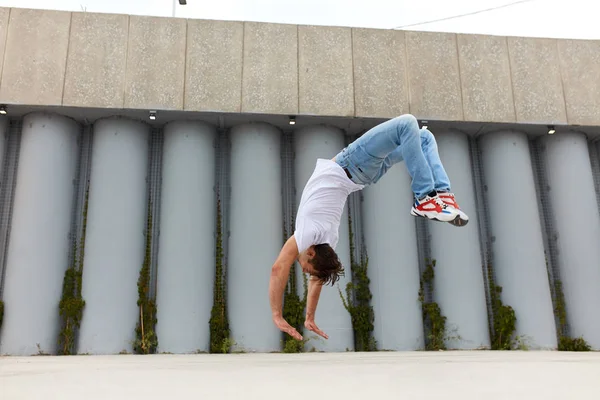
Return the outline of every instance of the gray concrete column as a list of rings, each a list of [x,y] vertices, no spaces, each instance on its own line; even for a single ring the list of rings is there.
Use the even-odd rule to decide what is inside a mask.
[[[4,295],[5,311],[2,333],[0,354],[33,355],[40,351],[55,355],[59,330],[59,309],[64,273],[67,267],[70,248],[69,236],[73,196],[73,184],[76,174],[78,125],[72,120],[61,116],[35,113],[24,117],[19,164],[15,192],[12,225],[7,257]]]
[[[420,350],[424,348],[423,322],[421,305],[418,300],[418,294],[420,281],[418,248],[414,217],[410,215],[413,199],[411,187],[411,179],[403,163],[391,167],[376,184],[363,189],[364,200],[363,209],[364,238],[369,259],[368,274],[371,282],[372,304],[374,311],[374,336],[379,350],[390,350],[403,351]]]
[[[338,286],[344,295],[346,286],[351,280],[348,210],[346,206],[342,215],[336,252],[345,269],[345,275],[337,282],[335,287],[327,286],[322,289],[316,313],[315,320],[317,326],[329,336],[328,341],[305,329],[303,335],[310,340],[304,348],[309,351],[313,348],[319,351],[325,351],[329,352],[350,350],[354,349],[354,339],[351,319],[349,314],[344,307],[339,295]],[[298,207],[304,187],[314,171],[318,158],[331,159],[345,146],[344,133],[337,128],[322,126],[312,126],[297,130],[294,136],[295,145],[296,211]],[[299,282],[302,282],[302,271],[298,267]]]
[[[269,277],[272,266],[283,246],[283,222],[281,168],[281,133],[273,126],[261,123],[252,123],[234,127],[231,132],[231,190],[228,277],[228,309],[231,332],[234,343],[231,351],[264,352],[277,351],[281,349],[281,333],[273,324],[269,302]]]
[[[528,139],[525,134],[514,132],[497,132],[485,135],[481,139],[482,159],[489,209],[492,240],[493,266],[498,285],[503,287],[501,298],[504,303],[514,308],[517,318],[516,333],[529,348],[557,348],[556,330],[544,252],[544,246]]]
[[[9,119],[4,115],[0,115],[0,176],[1,178],[4,168],[4,159],[9,131]]]
[[[446,318],[447,337],[446,346],[451,349],[466,349],[489,348],[490,343],[486,302],[480,247],[477,214],[478,207],[475,196],[470,151],[468,137],[463,133],[453,131],[435,134],[439,155],[451,183],[451,188],[461,209],[470,217],[468,225],[460,227],[432,222],[428,222],[431,241],[431,257],[436,260],[434,287],[434,297]]]
[[[600,216],[597,211],[596,196],[586,136],[579,133],[562,133],[559,135],[547,136],[542,139],[542,154],[544,159],[549,189],[548,193],[552,207],[554,227],[557,237],[557,253],[569,327],[571,336],[576,337],[583,336],[594,349],[600,349],[600,278]]]
[[[209,350],[210,331],[208,323],[213,302],[213,290],[215,271],[215,223],[216,211],[214,187],[215,173],[215,163],[214,142],[216,131],[214,127],[200,122],[176,122],[167,125],[164,130],[163,172],[162,177],[161,232],[159,240],[157,294],[157,335],[159,339],[158,352],[189,353]]]
[[[134,330],[139,317],[137,284],[144,257],[145,240],[144,233],[147,204],[147,174],[149,127],[140,122],[123,119],[107,119],[96,122],[94,130],[83,275],[82,296],[86,303],[81,324],[78,353],[105,354],[114,354],[124,351],[131,352],[135,334]]]

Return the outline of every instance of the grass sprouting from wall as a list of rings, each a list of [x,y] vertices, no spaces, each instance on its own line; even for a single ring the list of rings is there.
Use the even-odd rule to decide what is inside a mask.
[[[150,295],[150,281],[152,234],[153,218],[151,208],[152,203],[148,201],[148,215],[144,261],[138,279],[138,299],[137,304],[139,308],[139,319],[135,331],[136,339],[134,343],[134,353],[139,354],[154,354],[158,345],[158,339],[154,329],[157,323],[156,312],[157,311],[155,302]]]
[[[86,190],[83,212],[83,222],[82,233],[79,245],[74,244],[72,249],[73,253],[72,258],[73,264],[67,268],[63,280],[62,295],[59,304],[59,313],[61,320],[61,329],[59,333],[58,344],[58,355],[70,355],[74,353],[75,349],[76,332],[79,328],[85,306],[85,302],[82,297],[82,282],[83,264],[85,249],[85,241],[87,225],[87,218],[89,195],[89,186]]]
[[[213,305],[209,322],[210,330],[210,353],[229,353],[232,343],[230,335],[225,295],[226,288],[223,259],[224,259],[223,244],[223,232],[220,199],[217,199],[217,214],[216,253],[215,274],[213,300]]]
[[[491,263],[488,266],[489,288],[491,305],[493,316],[493,323],[491,335],[491,348],[494,350],[511,350],[518,346],[515,336],[517,318],[514,310],[511,306],[503,304],[501,297],[502,287],[496,284]]]
[[[351,216],[348,214],[351,264],[352,279],[345,287],[346,296],[338,289],[340,297],[345,308],[350,313],[354,334],[354,341],[355,351],[377,351],[377,344],[372,334],[374,329],[374,311],[371,305],[372,294],[370,290],[370,280],[368,276],[368,257],[358,262],[355,258],[354,233],[353,233]]]
[[[559,326],[558,343],[558,351],[575,351],[580,352],[591,351],[591,346],[587,343],[583,337],[578,337],[574,338],[566,334],[567,319],[566,306],[563,289],[562,288],[562,281],[556,279],[554,281],[555,303],[555,307],[554,311],[558,319]]]
[[[425,268],[420,278],[420,286],[418,294],[418,298],[422,305],[422,314],[425,331],[426,345],[426,350],[445,350],[446,346],[445,342],[446,336],[446,322],[447,318],[443,315],[437,302],[425,300],[425,292],[433,293],[436,261],[427,259]]]

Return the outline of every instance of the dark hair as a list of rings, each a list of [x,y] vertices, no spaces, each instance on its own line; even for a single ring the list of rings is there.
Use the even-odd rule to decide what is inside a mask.
[[[343,266],[333,248],[328,244],[320,244],[314,246],[315,255],[309,262],[314,267],[315,271],[314,275],[320,280],[323,285],[331,284],[333,286],[340,276],[344,276],[344,271]]]

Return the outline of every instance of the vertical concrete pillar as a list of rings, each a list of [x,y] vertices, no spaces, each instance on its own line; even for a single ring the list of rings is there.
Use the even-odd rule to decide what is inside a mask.
[[[477,214],[477,207],[473,181],[470,151],[468,139],[464,133],[454,132],[435,133],[441,160],[450,179],[451,187],[462,210],[468,214],[470,220],[468,225],[460,227],[432,222],[428,223],[431,240],[431,255],[436,261],[434,288],[434,297],[446,317],[447,339],[447,347],[451,349],[466,349],[489,348],[490,344],[486,302],[484,281],[481,260]]]
[[[62,290],[62,284],[70,250],[69,233],[74,188],[73,184],[76,174],[78,125],[72,120],[61,116],[35,113],[24,117],[19,164],[15,191],[12,227],[7,257],[4,295],[5,313],[2,332],[0,354],[33,355],[40,352],[55,354],[59,328],[59,306]]]
[[[376,184],[363,189],[363,211],[364,239],[369,259],[368,274],[371,282],[372,304],[374,311],[374,336],[379,350],[388,350],[403,351],[420,350],[424,348],[423,324],[421,304],[418,300],[418,294],[420,282],[419,271],[419,258],[415,226],[415,217],[411,216],[410,212],[413,201],[413,194],[410,187],[411,179],[404,164],[397,164],[388,170]]]
[[[0,176],[1,178],[4,168],[4,159],[8,137],[9,131],[9,122],[8,118],[4,115],[0,115]]]
[[[347,283],[351,281],[350,251],[348,217],[347,204],[341,219],[339,231],[339,238],[336,252],[346,271],[345,275],[337,282],[335,287],[327,286],[322,289],[315,317],[315,322],[320,329],[329,335],[330,339],[326,340],[307,330],[302,334],[309,339],[306,345],[307,350],[313,349],[328,352],[354,350],[354,339],[351,319],[349,314],[344,307],[338,291],[338,286],[344,295]],[[308,180],[314,171],[318,158],[331,159],[345,147],[344,133],[336,128],[321,126],[312,126],[297,130],[294,137],[295,143],[296,211],[299,204],[303,190]],[[302,271],[298,267],[299,282],[302,282]]]
[[[569,327],[571,336],[576,337],[582,336],[596,350],[600,350],[600,273],[600,216],[597,211],[597,205],[587,140],[582,133],[563,133],[559,135],[547,136],[542,139],[542,152],[549,188],[548,193],[552,207],[554,227],[557,237],[557,253]]]
[[[234,342],[233,351],[263,352],[277,351],[281,350],[281,334],[272,321],[268,292],[270,270],[283,245],[282,185],[281,178],[281,134],[274,126],[261,123],[252,123],[234,127],[231,132],[231,185],[229,259],[227,276],[228,294],[228,308],[231,332]]]
[[[162,186],[161,229],[159,244],[157,290],[157,333],[159,340],[158,352],[189,353],[208,350],[210,337],[209,324],[210,314],[213,301],[213,290],[215,267],[215,196],[214,192],[215,166],[214,140],[216,131],[214,127],[200,122],[174,122],[165,127]]]
[[[485,135],[481,139],[482,159],[489,209],[492,240],[493,266],[498,283],[503,289],[501,296],[503,302],[514,308],[517,318],[516,333],[530,349],[551,349],[557,347],[556,331],[544,251],[544,247],[528,139],[525,134],[516,132],[498,132]]]
[[[145,239],[144,233],[147,204],[147,174],[149,127],[140,122],[123,119],[104,119],[95,123],[94,130],[83,275],[82,297],[86,301],[79,338],[79,353],[104,354],[115,354],[122,351],[131,352],[135,334],[134,330],[139,316],[137,283],[144,256]]]

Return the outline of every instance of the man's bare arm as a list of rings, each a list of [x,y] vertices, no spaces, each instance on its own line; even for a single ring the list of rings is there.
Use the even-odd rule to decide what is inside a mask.
[[[310,277],[308,285],[307,302],[307,306],[306,319],[314,319],[319,299],[322,286],[316,277]]]
[[[318,328],[314,320],[317,307],[322,287],[321,282],[315,277],[311,277],[309,281],[308,287],[307,300],[307,310],[305,322],[305,327],[310,330],[318,334],[328,340],[328,336]]]
[[[285,243],[272,267],[270,278],[269,291],[269,296],[273,320],[276,326],[282,331],[301,341],[302,336],[291,326],[285,321],[282,315],[283,301],[283,296],[288,279],[291,266],[298,257],[298,248],[293,234]]]

